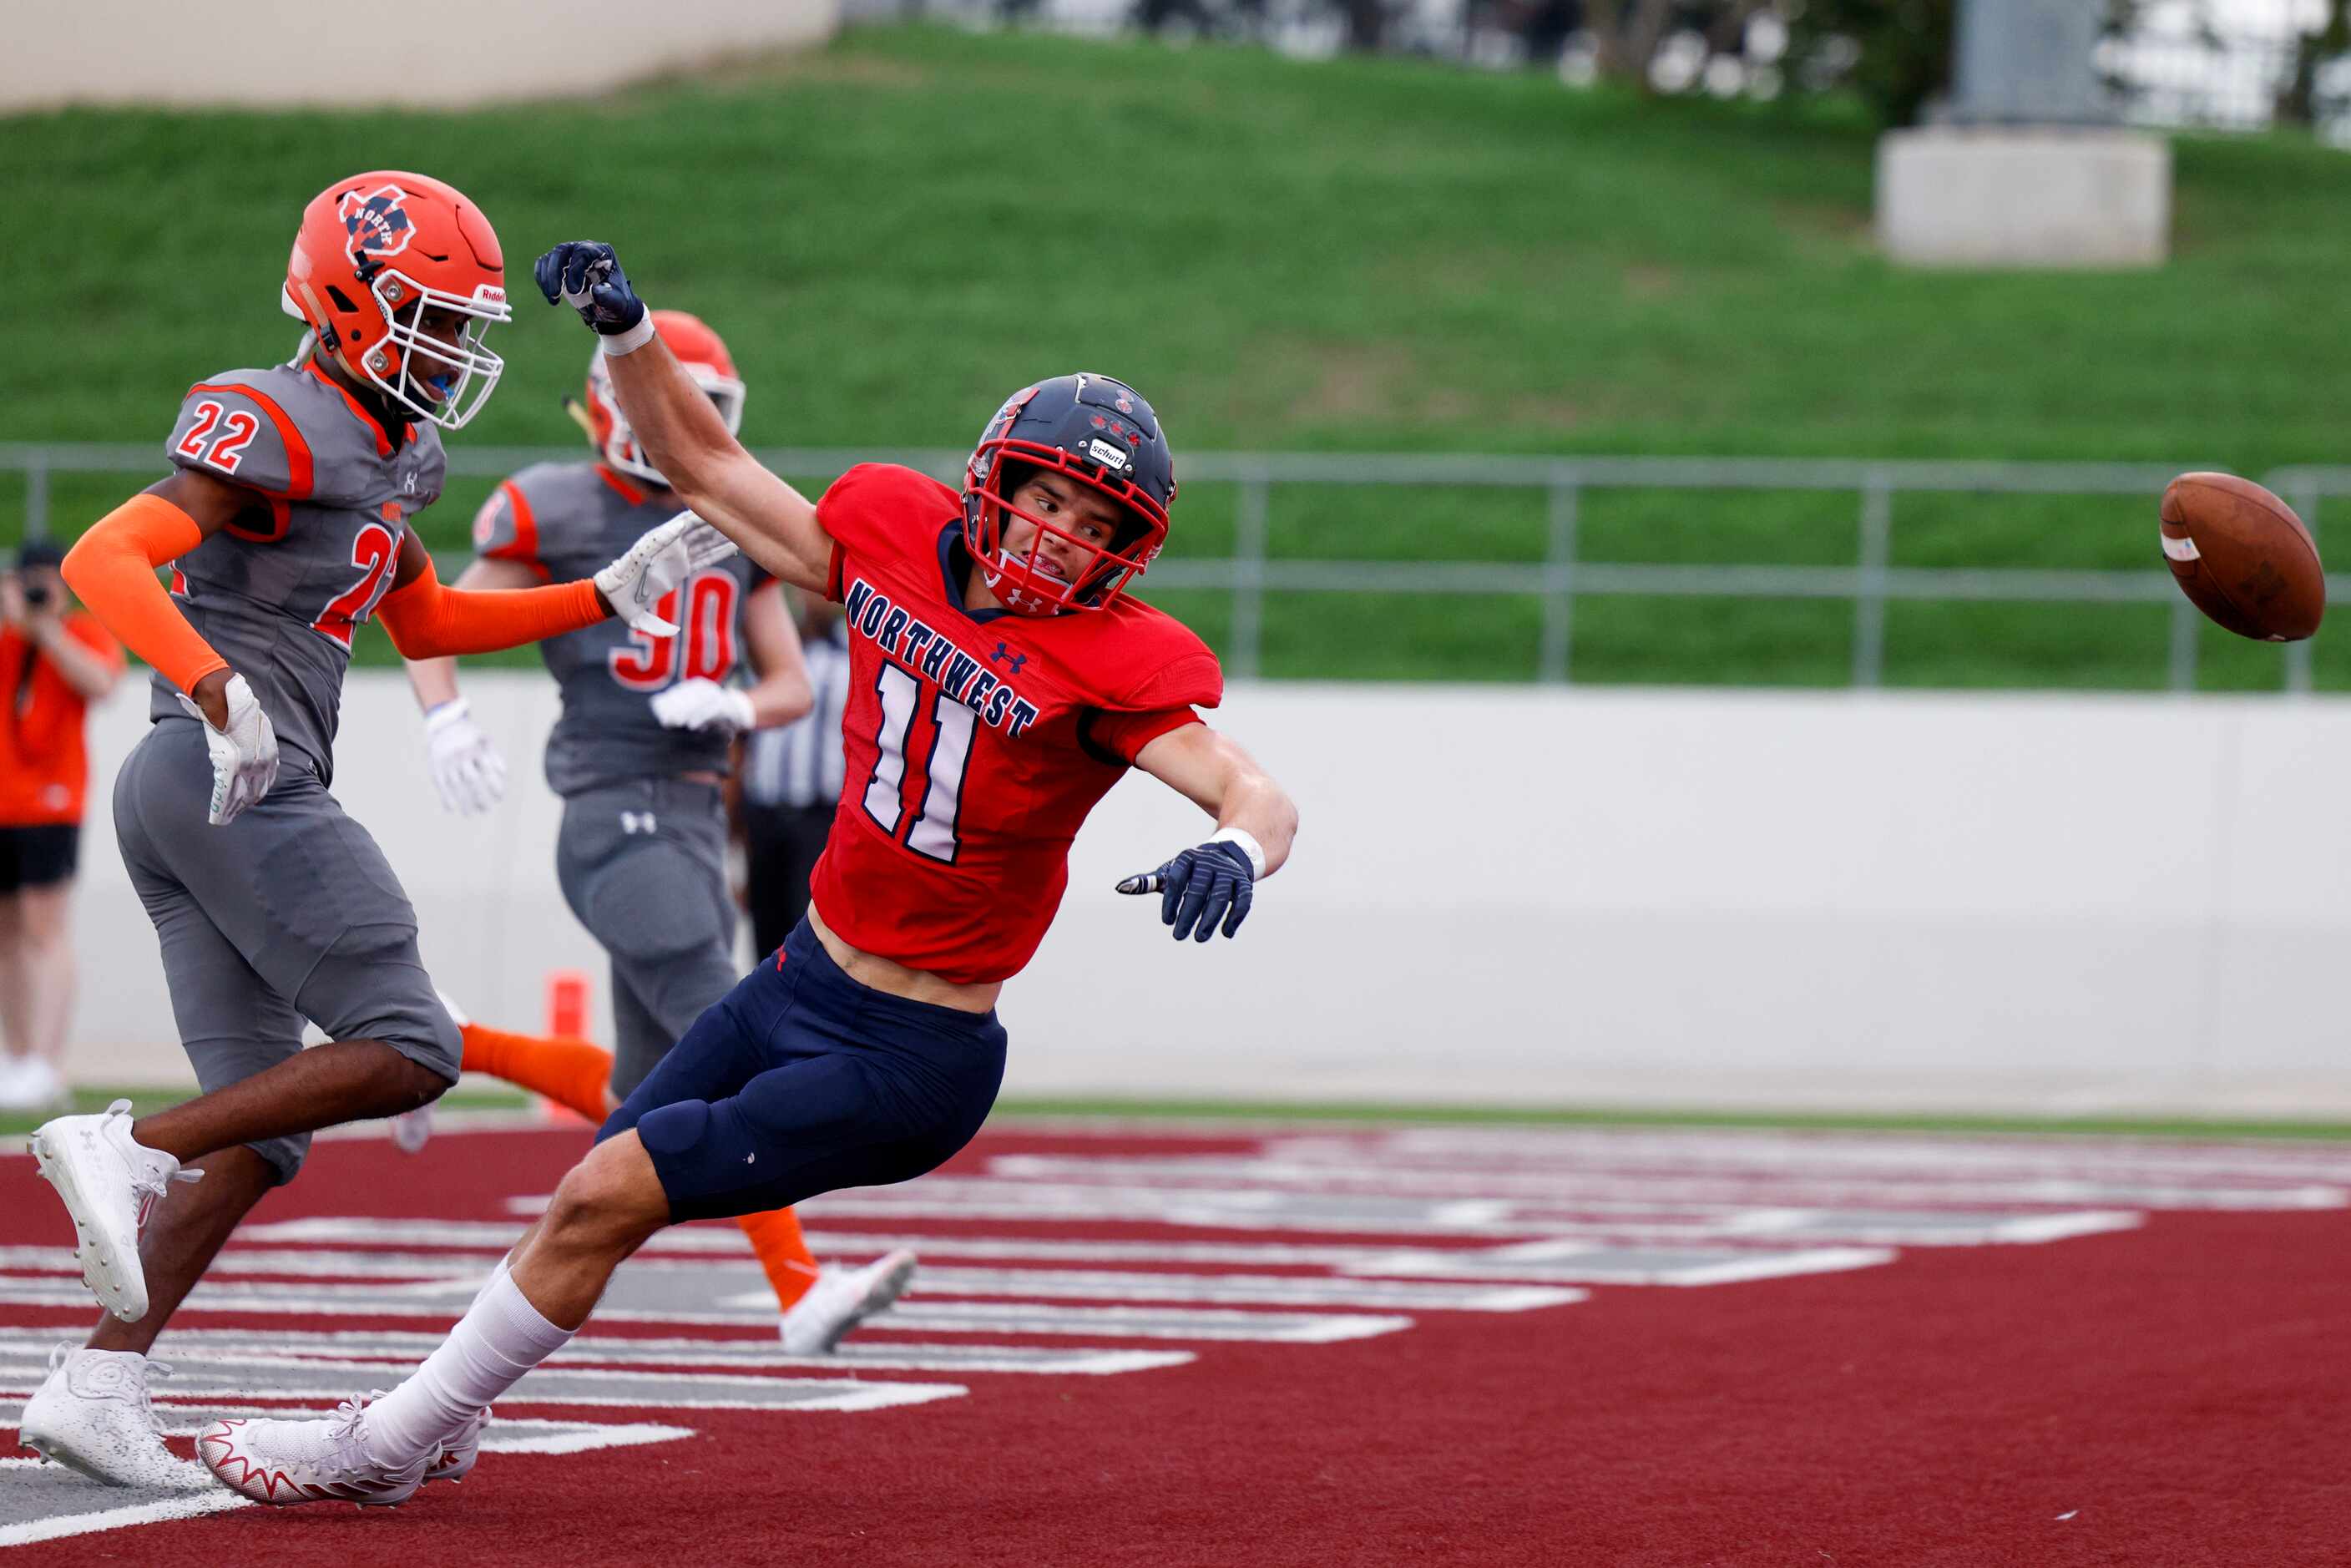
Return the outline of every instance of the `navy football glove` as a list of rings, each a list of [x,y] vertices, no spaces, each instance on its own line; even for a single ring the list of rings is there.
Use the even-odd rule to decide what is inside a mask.
[[[1174,938],[1179,942],[1188,936],[1204,944],[1211,938],[1220,920],[1225,936],[1233,936],[1251,907],[1255,875],[1248,853],[1233,841],[1213,841],[1185,851],[1153,872],[1125,878],[1115,885],[1118,892],[1130,894],[1161,893],[1163,923],[1172,926]]]
[[[534,268],[534,277],[549,304],[561,303],[574,308],[587,325],[600,336],[617,336],[635,328],[646,314],[646,306],[636,297],[610,245],[600,242],[564,242],[538,257]]]

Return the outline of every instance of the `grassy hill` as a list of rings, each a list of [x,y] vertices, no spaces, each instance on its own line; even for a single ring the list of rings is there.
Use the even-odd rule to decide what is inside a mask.
[[[1876,256],[1867,235],[1873,135],[1834,110],[1646,101],[1401,60],[1298,63],[1251,51],[910,29],[861,30],[825,51],[575,104],[526,104],[458,114],[76,111],[0,120],[2,441],[157,441],[189,381],[290,347],[275,289],[299,202],[350,168],[387,163],[439,172],[475,195],[501,230],[514,286],[545,245],[583,233],[613,240],[649,298],[701,311],[726,332],[752,387],[745,434],[754,444],[957,445],[1021,380],[1078,365],[1122,373],[1150,392],[1182,447],[2128,459],[2248,470],[2335,457],[2351,407],[2351,339],[2337,325],[2340,259],[2351,239],[2351,160],[2301,141],[2179,141],[2175,263],[2158,273],[2014,276],[1904,273]],[[1573,660],[1583,679],[1842,682],[1852,615],[1841,603],[1581,602]],[[2162,680],[2164,610],[1905,605],[1888,622],[1888,678],[1900,683],[2144,685]],[[1523,678],[1534,666],[1531,600],[1277,600],[1268,605],[1267,674]],[[1539,559],[1543,508],[1525,492],[1393,494],[1281,491],[1270,525],[1278,555]],[[1848,562],[1855,546],[1848,498],[1737,495],[1702,498],[1592,497],[1582,538],[1593,559]],[[1904,502],[1896,517],[1896,564],[2152,566],[2149,503]],[[587,359],[577,323],[530,300],[500,342],[509,376],[462,443],[536,444],[576,439],[557,408]],[[1230,546],[1232,495],[1200,485],[1179,502],[1174,554],[1217,555]],[[2274,684],[2276,654],[2211,635],[2205,674],[2217,685]],[[54,494],[66,531],[113,503],[126,477],[63,476]],[[432,537],[455,547],[482,484],[455,486]],[[1162,594],[1215,638],[1224,626],[1217,595]],[[2321,681],[2351,686],[2351,661],[2321,643]],[[0,493],[0,538],[16,528],[18,497]]]

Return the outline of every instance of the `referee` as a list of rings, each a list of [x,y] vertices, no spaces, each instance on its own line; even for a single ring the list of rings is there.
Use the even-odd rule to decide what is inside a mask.
[[[768,955],[779,947],[808,909],[810,877],[828,835],[843,783],[842,715],[848,691],[850,656],[846,624],[839,606],[820,601],[804,601],[800,638],[815,705],[809,713],[789,725],[757,730],[747,737],[741,778],[741,806],[747,857],[747,897],[757,952]]]

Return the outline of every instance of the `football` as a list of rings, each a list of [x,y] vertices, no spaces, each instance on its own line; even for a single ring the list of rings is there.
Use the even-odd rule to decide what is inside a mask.
[[[2171,572],[2187,597],[2212,621],[2232,632],[2255,640],[2288,642],[2309,638],[2317,630],[2325,612],[2325,578],[2314,539],[2297,514],[2274,494],[2249,480],[2215,471],[2181,474],[2166,488],[2159,511],[2161,546]]]

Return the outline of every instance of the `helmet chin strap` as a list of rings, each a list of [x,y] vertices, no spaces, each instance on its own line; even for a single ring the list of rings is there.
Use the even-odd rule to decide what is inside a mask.
[[[1047,615],[1061,613],[1066,607],[1043,599],[1026,588],[1005,585],[1011,563],[1008,553],[999,545],[993,566],[983,563],[981,567],[983,580],[1008,610],[1016,613]],[[1019,601],[1026,599],[1035,599],[1040,606],[1035,610],[1023,610]]]

